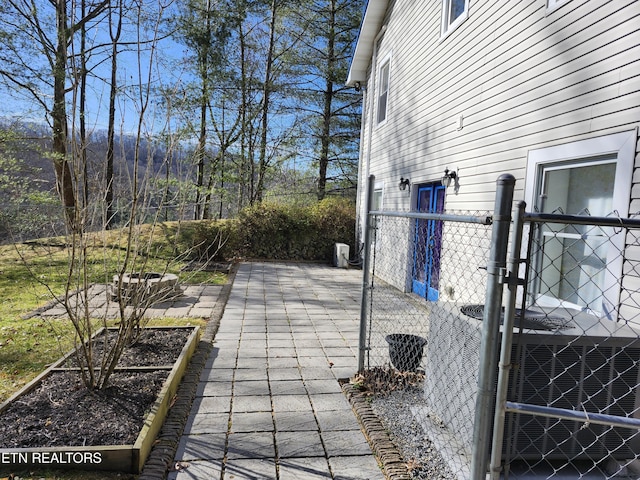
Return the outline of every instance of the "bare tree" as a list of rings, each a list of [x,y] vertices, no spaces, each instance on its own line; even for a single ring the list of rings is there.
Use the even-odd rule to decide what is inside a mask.
[[[7,39],[0,54],[0,76],[5,83],[21,91],[44,109],[52,129],[52,156],[59,194],[65,210],[69,228],[74,231],[80,228],[79,219],[75,217],[77,197],[73,173],[68,162],[68,151],[67,94],[70,86],[77,82],[75,72],[70,72],[69,49],[75,35],[88,24],[104,14],[109,5],[109,0],[82,4],[81,16],[77,18],[76,13],[70,14],[69,9],[73,3],[68,0],[54,0],[50,2],[40,2],[36,0],[7,0],[0,13],[1,30],[5,33]],[[49,18],[54,18],[55,25],[46,24]],[[49,88],[48,96],[44,88]]]
[[[62,166],[69,171],[61,177],[61,194],[69,186],[74,199],[64,203],[70,225],[62,243],[67,258],[63,290],[48,285],[50,293],[65,309],[75,331],[76,359],[84,384],[91,389],[100,389],[107,386],[125,347],[134,341],[146,321],[144,314],[149,305],[148,300],[136,299],[132,302],[130,292],[121,288],[123,277],[152,269],[161,274],[167,272],[171,265],[180,261],[181,253],[176,251],[163,262],[148,263],[153,256],[153,233],[158,230],[158,218],[161,210],[155,207],[156,176],[163,168],[156,168],[156,163],[170,163],[172,155],[168,148],[160,152],[155,149],[152,101],[163,77],[155,74],[156,57],[162,37],[159,30],[168,11],[155,0],[136,0],[124,16],[121,1],[98,19],[106,4],[96,4],[86,0],[84,7],[88,13],[83,17],[83,22],[65,21],[55,24],[59,29],[66,23],[74,24],[47,46],[54,55],[42,57],[43,65],[32,62],[31,70],[19,71],[19,67],[28,63],[25,58],[15,59],[14,63],[7,63],[4,51],[0,56],[5,82],[18,82],[50,115],[54,129],[54,141],[63,143],[65,155],[57,152],[56,167]],[[118,186],[123,191],[122,202],[127,204],[122,213],[128,224],[120,231],[90,230],[86,225],[101,226],[88,218],[91,211],[98,211],[105,197],[101,195],[88,195],[89,171],[81,153],[85,148],[88,135],[85,123],[74,121],[89,114],[82,92],[86,73],[93,74],[93,81],[110,83],[109,133],[111,157],[115,163],[115,104],[118,99],[127,110],[126,117],[133,129],[133,148],[128,150],[121,146],[120,157],[130,166],[128,183]],[[97,277],[109,284],[114,275],[118,280],[108,301],[117,311],[117,327],[109,336],[96,337],[98,329],[108,324],[108,315],[92,311],[91,288]],[[26,10],[21,13],[32,22],[30,32],[45,42],[48,29],[40,25],[40,12],[35,6],[55,5],[58,21],[67,15],[63,2],[39,3],[33,0],[34,10],[30,16]],[[129,66],[134,65],[135,74],[123,75],[118,61],[123,45],[137,54],[135,60],[130,59]],[[23,57],[29,56],[24,35],[26,30],[15,33],[10,40],[11,48]],[[42,88],[50,86],[60,89],[61,98],[55,96],[50,107],[46,98],[39,97]],[[18,10],[13,10],[11,19],[5,16],[7,6],[2,6],[3,27],[21,17]],[[102,35],[103,44],[89,46],[84,43],[92,27],[93,39]],[[97,55],[93,63],[108,65],[107,71],[86,67],[91,54]],[[56,57],[56,49],[64,37],[70,45]],[[48,80],[46,71],[58,73],[64,67],[65,76]],[[11,0],[16,8],[28,5],[26,1]],[[34,271],[34,280],[45,282],[38,273]],[[84,201],[78,201],[83,187],[85,191]],[[112,214],[99,217],[109,223]],[[88,25],[91,19],[100,20],[99,24]],[[73,39],[72,30],[78,32],[79,38]],[[149,230],[148,236],[140,234],[143,229]],[[105,78],[97,78],[98,72],[102,72]],[[85,32],[81,29],[83,24],[89,29]],[[121,32],[126,32],[126,38],[121,38]],[[129,82],[123,86],[122,77]],[[171,171],[169,165],[162,173]],[[84,4],[78,4],[81,12]]]
[[[123,15],[123,0],[118,0],[116,5],[110,10],[108,19],[109,29],[109,34],[111,41],[111,64],[109,96],[108,119],[107,148],[105,170],[105,190],[104,194],[105,204],[105,229],[111,229],[114,222],[114,170],[115,140],[115,120],[118,80],[117,76],[118,72],[118,44],[122,33]],[[115,14],[117,19],[112,19]]]
[[[198,122],[192,122],[197,138],[194,154],[196,169],[194,219],[204,218],[207,210],[206,202],[209,188],[205,183],[211,183],[209,171],[213,169],[218,156],[211,153],[211,141],[209,132],[211,101],[223,72],[225,57],[220,53],[225,51],[230,32],[229,22],[234,20],[231,15],[232,5],[227,0],[185,0],[180,5],[180,13],[175,22],[175,38],[187,47],[187,65],[193,69],[196,82],[191,86],[195,92],[194,106],[197,110]]]
[[[269,38],[265,63],[265,67],[262,96],[261,117],[261,135],[257,185],[254,198],[258,201],[262,201],[264,190],[264,182],[268,160],[267,159],[267,144],[269,128],[269,111],[273,86],[273,80],[272,76],[274,59],[276,31],[276,23],[278,12],[278,0],[271,0],[271,4],[269,22]]]
[[[156,57],[162,37],[159,30],[167,11],[161,5],[154,3],[136,2],[129,11],[129,25],[135,25],[134,38],[129,40],[130,44],[136,46],[136,75],[131,78],[129,101],[129,118],[136,112],[134,147],[129,160],[132,167],[127,198],[129,203],[126,211],[127,227],[111,234],[105,229],[98,233],[76,232],[68,239],[69,249],[69,268],[64,298],[60,298],[76,331],[77,341],[77,359],[86,385],[93,389],[105,388],[117,366],[124,349],[136,339],[146,322],[145,312],[155,298],[144,298],[132,293],[127,287],[126,277],[145,274],[150,268],[149,258],[153,257],[153,235],[158,228],[158,220],[161,210],[153,209],[155,176],[161,173],[152,168],[155,153],[152,147],[154,137],[146,128],[154,114],[150,110],[159,79],[154,78]],[[115,277],[111,300],[117,309],[118,315],[117,329],[98,343],[91,341],[98,326],[107,326],[107,316],[99,317],[90,308],[90,294],[92,251],[97,237],[101,236],[104,247],[105,278]],[[113,45],[117,44],[124,18],[120,9],[117,20],[110,24]],[[109,262],[105,259],[112,256],[109,245],[114,242],[121,254],[117,260],[116,272],[110,271]],[[176,251],[163,265],[153,267],[160,276],[164,275],[172,263],[180,261],[180,254]],[[116,64],[112,50],[111,65],[111,79]],[[164,162],[170,162],[171,152],[164,150]],[[141,235],[142,228],[148,230],[148,236]],[[102,345],[101,352],[96,351],[97,345]],[[77,291],[77,295],[68,295],[72,291]],[[116,128],[111,125],[110,132]]]

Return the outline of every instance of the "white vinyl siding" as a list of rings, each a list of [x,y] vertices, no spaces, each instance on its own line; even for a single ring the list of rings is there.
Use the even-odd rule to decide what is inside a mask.
[[[374,129],[371,140],[370,171],[378,179],[398,179],[401,173],[415,182],[434,181],[442,176],[445,167],[459,171],[459,194],[447,193],[447,209],[491,210],[496,178],[504,172],[516,175],[516,198],[523,198],[526,158],[529,150],[632,129],[640,125],[640,47],[637,35],[630,33],[640,21],[640,2],[629,0],[605,3],[574,0],[558,14],[547,15],[547,1],[515,2],[472,2],[473,14],[455,34],[441,39],[443,1],[437,0],[422,3],[405,0],[390,2],[386,19],[387,27],[381,52],[393,50],[393,116],[387,116],[385,129]],[[389,208],[404,208],[404,198],[395,192],[387,197]],[[460,116],[464,117],[463,129],[457,129]]]

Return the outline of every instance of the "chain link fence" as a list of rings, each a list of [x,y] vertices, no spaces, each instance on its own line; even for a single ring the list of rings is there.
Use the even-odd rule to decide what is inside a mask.
[[[411,389],[411,418],[421,431],[414,434],[428,439],[424,447],[437,452],[438,462],[446,464],[446,473],[436,478],[470,479],[545,478],[640,478],[640,295],[640,220],[634,219],[525,213],[522,204],[513,223],[507,220],[511,241],[496,237],[493,220],[502,216],[485,212],[448,212],[440,214],[377,211],[369,213],[369,260],[365,262],[361,340],[361,377],[378,398]],[[509,262],[495,262],[494,250],[499,243],[511,251]]]
[[[459,306],[477,304],[484,301],[491,236],[491,215],[487,212],[448,212],[433,218],[447,218],[441,221],[421,214],[380,212],[372,214],[370,282],[366,290],[367,334],[364,376],[377,395],[408,387],[422,389],[422,402],[414,406],[414,415],[448,465],[454,478],[469,476],[469,467],[465,455],[471,456],[481,330],[480,323],[460,322],[456,310]],[[449,435],[447,431],[458,432],[458,436]]]
[[[494,452],[493,469],[508,472],[510,478],[547,478],[561,476],[568,478],[638,478],[638,457],[640,453],[640,323],[637,287],[640,273],[637,257],[640,222],[636,219],[580,216],[523,214],[523,265],[518,272],[527,285],[517,294],[516,303],[522,307],[515,310],[509,365],[511,372],[503,372],[506,419],[503,432],[501,457]]]

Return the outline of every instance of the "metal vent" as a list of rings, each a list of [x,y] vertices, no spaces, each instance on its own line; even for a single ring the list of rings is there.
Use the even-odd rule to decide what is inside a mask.
[[[514,326],[517,328],[521,327],[526,329],[555,331],[569,329],[575,326],[570,319],[557,316],[549,315],[544,312],[526,309],[516,309],[515,320]],[[468,304],[460,307],[461,313],[475,319],[482,320],[484,315],[484,305],[480,304]],[[504,306],[501,313],[504,315]],[[503,322],[504,318],[501,318],[501,323]]]
[[[510,389],[510,396],[517,402],[541,405],[628,417],[636,417],[636,393],[628,387],[638,384],[640,348],[606,347],[593,345],[548,345],[524,341],[518,358],[515,345],[512,358],[517,361],[517,386]],[[634,458],[639,442],[637,430],[593,424],[586,425],[576,422],[514,413],[507,425],[511,424],[511,436],[506,437],[504,453],[526,459],[546,458],[604,458],[610,455],[616,459]]]

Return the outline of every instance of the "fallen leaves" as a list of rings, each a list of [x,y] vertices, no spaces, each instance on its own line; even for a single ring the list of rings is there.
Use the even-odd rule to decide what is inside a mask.
[[[393,391],[402,390],[412,387],[417,387],[421,385],[424,380],[424,372],[401,372],[389,366],[385,367],[374,367],[358,374],[350,379],[350,383],[360,390],[365,392],[371,395],[376,394],[386,394]]]

